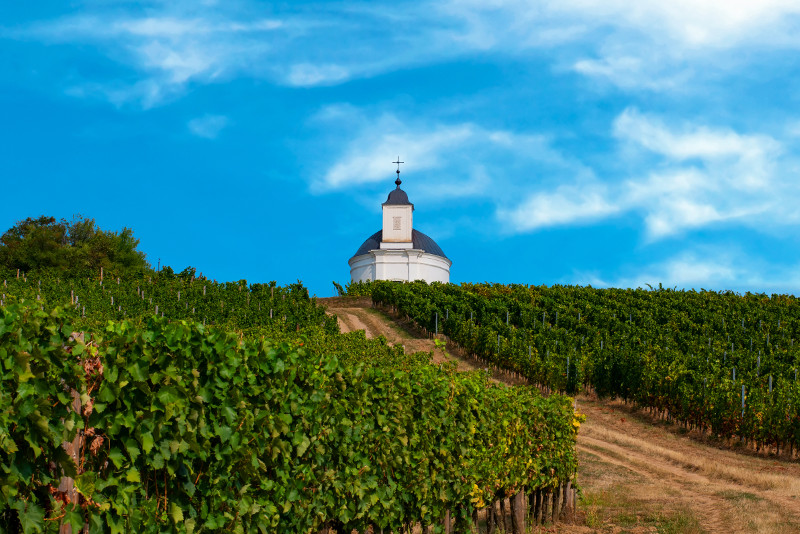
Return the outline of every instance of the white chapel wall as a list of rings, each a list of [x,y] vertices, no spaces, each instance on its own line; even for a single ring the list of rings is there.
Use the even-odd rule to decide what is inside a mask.
[[[406,250],[387,250],[374,250],[369,253],[350,259],[351,281],[388,280],[406,281],[423,280],[429,283],[436,281],[448,283],[451,263],[448,259],[416,249]]]

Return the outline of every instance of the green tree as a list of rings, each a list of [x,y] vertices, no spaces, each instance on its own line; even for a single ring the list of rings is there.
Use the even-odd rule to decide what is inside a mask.
[[[41,216],[37,218],[28,218],[19,222],[13,227],[4,233],[0,240],[0,260],[7,268],[26,270],[41,268],[63,267],[65,258],[61,251],[67,242],[68,229],[65,220],[58,221],[53,217]]]
[[[150,269],[144,253],[136,249],[140,241],[135,238],[131,229],[125,227],[119,232],[105,231],[97,227],[95,220],[77,215],[69,222],[64,219],[57,221],[55,217],[43,216],[21,220],[0,237],[0,266],[10,269],[18,269],[26,271],[59,269],[65,276],[81,276],[99,271],[101,267],[110,273],[139,272]]]

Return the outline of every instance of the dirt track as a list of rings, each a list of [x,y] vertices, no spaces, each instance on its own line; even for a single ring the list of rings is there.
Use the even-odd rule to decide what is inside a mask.
[[[575,533],[602,532],[639,533],[718,532],[722,533],[749,532],[800,533],[800,464],[795,460],[771,457],[740,448],[737,444],[716,443],[706,436],[683,432],[678,426],[664,423],[619,401],[601,400],[585,395],[577,398],[578,410],[588,416],[579,433],[578,448],[580,461],[579,480],[584,492],[579,513],[572,524],[560,524],[542,531]],[[436,348],[433,341],[415,334],[410,324],[403,326],[384,312],[370,308],[366,300],[350,303],[345,300],[331,299],[328,312],[337,314],[342,332],[363,329],[368,337],[383,335],[393,344],[402,344],[407,352],[434,351],[434,361],[456,360],[460,370],[474,369],[474,364]],[[501,374],[496,380],[507,381]]]

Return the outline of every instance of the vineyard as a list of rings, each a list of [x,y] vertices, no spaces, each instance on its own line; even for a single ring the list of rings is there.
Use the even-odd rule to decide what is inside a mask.
[[[457,373],[452,366],[431,364],[430,353],[407,354],[382,339],[367,339],[361,331],[340,335],[337,324],[302,285],[219,283],[170,273],[123,277],[61,278],[55,274],[4,272],[0,313],[0,490],[4,506],[0,513],[0,532],[56,532],[65,525],[94,532],[234,532],[407,531],[418,524],[434,532],[469,532],[483,516],[490,532],[507,521],[492,514],[510,505],[510,530],[521,532],[525,521],[557,519],[572,496],[577,464],[574,441],[582,418],[574,412],[572,399],[559,395],[544,396],[533,386],[510,388],[491,382],[486,372]],[[74,481],[72,493],[63,487],[64,476]]]
[[[800,446],[800,384],[798,380],[799,354],[794,342],[800,332],[800,307],[795,297],[690,291],[601,289],[557,286],[551,288],[519,285],[474,284],[452,285],[401,284],[380,282],[354,288],[355,292],[370,292],[374,301],[409,317],[431,334],[445,334],[465,350],[493,366],[515,372],[546,389],[574,394],[588,388],[603,396],[620,398],[663,414],[667,418],[691,428],[701,428],[721,437],[738,437],[760,447],[770,446],[792,452]]]
[[[53,272],[1,272],[0,310],[0,491],[7,506],[0,513],[0,532],[56,532],[65,525],[94,532],[352,532],[405,532],[421,525],[432,532],[471,532],[477,527],[521,532],[525,524],[555,520],[573,499],[577,471],[576,436],[581,420],[568,396],[586,391],[624,400],[692,429],[792,453],[800,440],[797,338],[800,314],[794,297],[728,293],[475,284],[452,285],[380,282],[347,286],[346,292],[370,295],[374,303],[410,320],[429,335],[444,335],[483,364],[521,377],[533,385],[510,388],[494,383],[485,371],[457,373],[454,366],[433,364],[430,353],[407,354],[381,337],[369,340],[362,331],[341,334],[337,323],[302,285],[219,283],[169,271],[105,277],[102,269],[95,277],[63,278]]]

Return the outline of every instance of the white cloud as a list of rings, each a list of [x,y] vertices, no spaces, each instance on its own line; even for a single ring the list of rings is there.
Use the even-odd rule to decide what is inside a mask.
[[[115,60],[131,65],[157,84],[179,86],[192,82],[208,83],[225,76],[257,77],[292,86],[331,85],[395,70],[487,53],[519,56],[546,50],[555,64],[561,64],[589,77],[606,79],[626,89],[685,90],[691,78],[735,66],[747,56],[727,53],[738,48],[757,51],[800,48],[800,7],[795,0],[675,0],[667,3],[660,0],[573,0],[553,1],[506,0],[502,1],[456,0],[391,5],[371,4],[342,4],[284,9],[245,3],[234,8],[227,4],[166,3],[148,8],[145,16],[132,16],[129,11],[106,6],[87,10],[88,14],[72,15],[22,28],[0,29],[2,35],[17,38],[32,38],[61,43],[89,43],[97,46]],[[375,31],[388,26],[393,31]],[[176,91],[163,88],[165,94]]]
[[[453,0],[436,4],[438,13],[463,22],[450,31],[462,35],[462,41],[484,48],[503,46],[545,46],[583,39],[593,39],[603,46],[616,40],[607,38],[610,34],[628,38],[637,37],[644,42],[656,42],[685,50],[703,47],[729,48],[745,42],[755,42],[762,46],[797,46],[800,42],[794,30],[795,17],[800,14],[800,5],[793,0],[675,0],[668,2],[660,0],[561,0],[557,2],[545,0]]]
[[[640,114],[636,109],[628,108],[615,120],[613,129],[616,137],[636,143],[653,152],[658,153],[679,161],[691,158],[701,158],[718,159],[728,157],[756,161],[778,153],[780,149],[779,143],[765,135],[741,135],[728,128],[717,128],[713,129],[703,126],[688,125],[678,129],[668,128],[660,119]]]
[[[392,113],[384,113],[374,116],[350,106],[327,106],[314,117],[313,122],[323,130],[330,140],[330,151],[337,155],[320,178],[312,180],[312,190],[316,192],[350,189],[357,185],[380,183],[391,184],[394,167],[391,163],[398,154],[403,162],[401,177],[407,185],[413,183],[414,198],[438,202],[458,198],[482,199],[499,206],[530,191],[531,184],[555,183],[565,176],[584,176],[591,173],[576,162],[570,161],[551,148],[549,140],[543,136],[517,133],[509,130],[488,129],[470,122],[449,123],[414,120],[402,121]]]
[[[797,50],[800,46],[800,4],[794,0],[675,0],[666,2],[662,0],[569,0],[552,1],[506,0],[488,2],[481,0],[451,0],[442,8],[448,17],[463,22],[449,31],[462,37],[457,42],[472,44],[477,48],[517,52],[532,48],[545,49],[561,47],[558,57],[576,71],[590,77],[606,80],[624,89],[643,89],[659,91],[687,91],[692,78],[702,78],[714,73],[739,68],[750,59],[744,54],[730,54],[732,50],[762,51],[773,50]]]
[[[226,116],[218,115],[204,115],[206,116],[196,118],[189,121],[187,126],[191,133],[197,136],[209,139],[214,139],[218,136],[222,129],[228,125],[229,121]]]
[[[131,35],[154,38],[179,38],[187,36],[203,36],[212,34],[269,32],[283,27],[283,22],[276,19],[263,19],[250,22],[234,22],[212,23],[202,18],[148,17],[144,18],[122,20],[112,26],[112,33],[118,36]]]
[[[291,66],[286,80],[288,84],[294,86],[307,87],[321,85],[332,85],[343,81],[349,78],[350,74],[349,70],[338,65],[317,65],[304,63]]]
[[[776,165],[780,160],[782,146],[776,139],[765,135],[742,135],[728,128],[712,128],[702,125],[686,124],[669,127],[659,118],[644,115],[633,109],[627,109],[614,122],[614,135],[628,145],[629,149],[646,157],[644,161],[654,169],[633,177],[623,185],[629,208],[644,212],[649,238],[656,239],[672,235],[688,229],[699,228],[723,221],[733,221],[754,225],[771,218],[787,208],[785,200],[776,194],[777,186],[783,185],[780,177],[776,175]],[[647,157],[648,153],[661,157],[657,161]]]
[[[617,85],[625,89],[645,89],[657,91],[678,90],[687,82],[687,72],[661,72],[660,62],[652,59],[648,61],[644,58],[630,56],[625,54],[617,56],[605,56],[599,59],[581,59],[575,62],[572,68],[579,73],[592,77],[610,78]]]
[[[800,294],[800,264],[778,264],[765,261],[741,250],[736,245],[724,247],[716,246],[694,247],[648,265],[630,265],[620,267],[622,271],[636,270],[636,274],[601,279],[594,273],[574,273],[572,282],[589,283],[597,287],[626,287],[637,288],[658,287],[660,283],[666,288],[719,290],[754,291],[785,294],[789,293]]]
[[[643,33],[647,32],[660,39],[666,38],[675,43],[688,47],[708,46],[729,47],[743,41],[757,39],[781,43],[792,36],[787,34],[791,29],[790,16],[800,14],[800,6],[794,0],[762,0],[755,2],[748,0],[675,0],[668,2],[657,0],[643,0],[633,3],[622,0],[567,0],[553,4],[553,10],[571,14],[580,13],[586,18],[595,20],[597,24],[610,23],[620,27],[633,28]]]
[[[785,294],[800,294],[800,264],[792,262],[780,263],[769,261],[742,249],[738,243],[708,245],[695,245],[657,260],[642,263],[634,261],[616,267],[616,273],[606,273],[602,276],[593,271],[576,271],[563,279],[564,283],[590,284],[595,287],[658,288],[660,283],[664,288],[720,290],[750,291]]]
[[[164,38],[164,37],[175,38],[187,35],[197,35],[210,33],[212,29],[206,22],[200,19],[182,19],[170,17],[148,17],[146,18],[123,20],[118,22],[112,26],[111,32],[118,36],[125,35],[129,35]]]
[[[413,154],[413,164],[410,160],[406,170],[410,172],[418,172],[440,167],[442,163],[441,154],[446,150],[452,150],[473,138],[476,134],[474,126],[467,124],[440,126],[428,131],[412,131],[406,126],[401,124],[392,116],[385,116],[378,120],[375,128],[369,128],[352,141],[342,158],[327,172],[321,186],[334,189],[356,184],[387,180],[387,157],[399,150],[407,154]]]
[[[118,106],[133,101],[147,108],[159,104],[164,98],[182,93],[187,84],[193,82],[205,83],[244,72],[263,74],[261,69],[266,69],[260,60],[266,58],[270,50],[269,39],[277,33],[289,31],[281,20],[259,18],[244,22],[209,16],[168,16],[133,17],[119,13],[68,16],[54,21],[35,24],[29,28],[3,33],[16,38],[35,38],[54,43],[89,43],[97,46],[114,59],[129,64],[141,72],[141,80],[123,88],[118,81],[103,81],[93,80],[72,86],[67,92],[72,95],[101,96]]]
[[[655,266],[649,274],[644,274],[635,279],[623,283],[625,287],[646,287],[646,283],[655,287],[660,283],[667,287],[706,288],[725,288],[735,286],[743,274],[734,268],[731,262],[717,259],[700,259],[693,254],[689,254],[668,260],[664,264]]]
[[[793,203],[800,193],[800,184],[790,179],[793,165],[784,157],[782,143],[770,136],[759,134],[740,134],[728,128],[717,128],[690,123],[668,124],[661,118],[643,114],[634,109],[627,109],[614,121],[613,132],[621,144],[618,158],[630,168],[630,175],[606,182],[578,180],[552,189],[540,188],[512,207],[498,210],[499,218],[520,233],[550,226],[584,224],[621,213],[637,213],[642,217],[647,239],[653,241],[698,229],[735,224],[761,230],[794,224],[799,220]]]
[[[620,207],[610,201],[608,193],[604,187],[599,185],[584,186],[580,187],[561,187],[554,193],[541,192],[533,194],[521,204],[510,210],[502,209],[498,211],[499,219],[509,225],[515,232],[525,232],[547,227],[574,224],[583,224],[610,216],[620,211]]]
[[[166,81],[172,84],[182,84],[201,75],[205,75],[210,79],[215,77],[214,72],[215,66],[219,65],[220,59],[215,50],[195,46],[180,48],[159,42],[152,42],[141,46],[138,50],[142,64],[145,68],[163,72]]]
[[[331,128],[332,150],[339,156],[311,186],[315,192],[349,189],[354,186],[382,182],[389,183],[392,177],[390,162],[398,151],[407,163],[402,170],[415,181],[415,194],[434,202],[463,197],[492,204],[503,232],[522,233],[558,226],[586,225],[620,215],[639,216],[647,243],[703,229],[719,229],[738,225],[765,232],[797,223],[800,218],[792,202],[800,196],[800,185],[791,179],[795,165],[785,156],[782,142],[766,134],[736,132],[730,128],[674,121],[628,109],[616,117],[611,129],[620,146],[611,167],[627,171],[599,178],[592,170],[554,150],[546,137],[511,131],[487,129],[473,123],[402,122],[393,113],[371,117],[351,106],[330,106],[320,111],[315,120],[324,128]]]
[[[752,266],[742,263],[740,255],[725,250],[715,249],[685,251],[665,260],[648,265],[636,267],[638,273],[631,277],[621,277],[609,283],[595,283],[594,285],[610,287],[626,287],[637,288],[658,287],[661,283],[664,287],[719,289],[741,288],[752,281]],[[579,274],[578,278],[587,278]],[[588,275],[591,279],[594,275]]]
[[[694,202],[684,198],[666,200],[646,214],[645,221],[650,239],[658,239],[670,236],[679,232],[708,226],[712,223],[724,220],[726,217],[718,212],[714,206],[702,203]]]
[[[90,97],[103,99],[118,107],[125,105],[133,101],[139,102],[143,109],[149,109],[178,93],[174,85],[159,83],[151,79],[145,79],[130,85],[124,85],[118,82],[102,84],[92,82],[68,87],[65,92],[69,95],[82,98]]]

